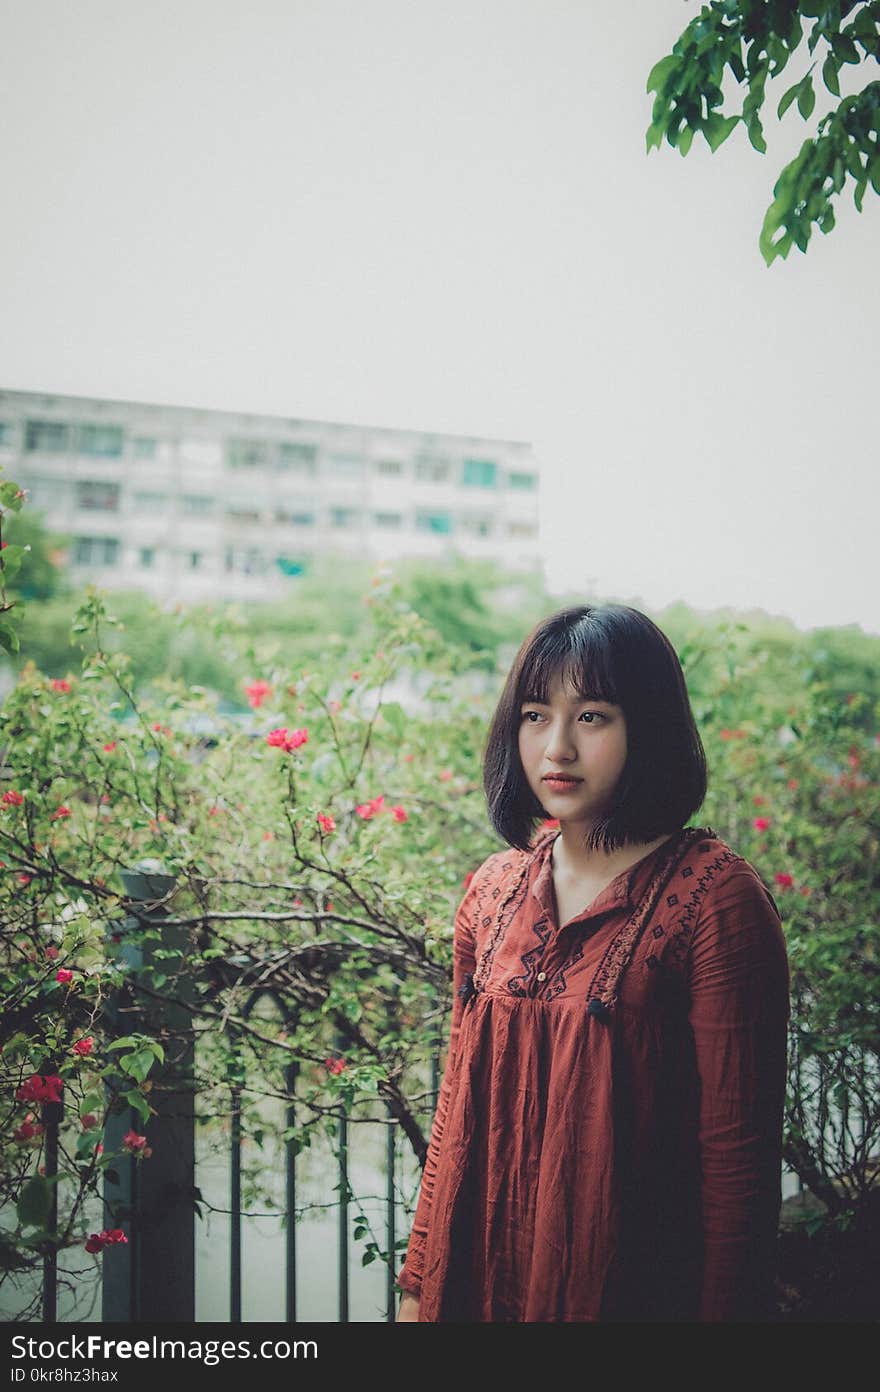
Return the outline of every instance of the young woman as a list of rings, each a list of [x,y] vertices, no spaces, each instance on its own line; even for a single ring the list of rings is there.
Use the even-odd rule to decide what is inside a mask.
[[[487,737],[483,781],[492,823],[509,848],[492,854],[477,868],[454,917],[454,1007],[448,1053],[400,1287],[398,1320],[431,1322],[732,1321],[772,1318],[773,1262],[781,1193],[781,1132],[785,1089],[789,972],[779,912],[758,872],[708,827],[686,827],[706,793],[706,765],[677,654],[659,627],[634,608],[612,604],[569,608],[547,618],[525,639],[508,676]]]

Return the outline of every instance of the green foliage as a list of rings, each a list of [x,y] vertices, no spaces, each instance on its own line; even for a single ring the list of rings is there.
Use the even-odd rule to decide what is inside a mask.
[[[781,170],[758,242],[766,264],[787,256],[792,244],[805,253],[814,225],[827,234],[836,225],[832,200],[852,181],[854,202],[860,212],[868,185],[880,193],[880,81],[869,80],[858,93],[842,97],[838,76],[848,64],[859,68],[880,58],[880,0],[841,4],[839,0],[816,0],[807,4],[790,0],[711,0],[687,26],[669,54],[653,66],[646,89],[656,94],[647,135],[648,152],[664,141],[684,155],[699,131],[714,152],[741,121],[754,148],[764,154],[767,148],[761,117],[766,99],[766,83],[780,75],[803,43],[813,60],[807,72],[788,88],[776,106],[779,120],[796,104],[801,119],[809,120],[817,103],[814,71],[821,60],[821,83],[839,102],[818,121],[815,134],[804,142],[798,155]],[[726,74],[747,90],[739,112],[724,115]]]

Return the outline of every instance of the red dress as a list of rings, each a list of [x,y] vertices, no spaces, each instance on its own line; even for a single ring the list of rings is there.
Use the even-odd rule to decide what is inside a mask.
[[[556,1322],[635,1320],[750,1320],[771,1318],[774,1254],[781,1195],[781,1147],[789,1007],[789,969],[779,912],[757,871],[706,827],[681,830],[616,877],[578,916],[558,925],[550,852],[556,832],[543,835],[529,851],[497,851],[478,868],[454,916],[454,998],[450,1043],[409,1243],[397,1285],[419,1296],[419,1321]]]

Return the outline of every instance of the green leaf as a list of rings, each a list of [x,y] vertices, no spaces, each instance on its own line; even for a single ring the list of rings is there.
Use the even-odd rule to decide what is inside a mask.
[[[780,100],[777,109],[777,117],[781,119],[792,103],[798,94],[802,83],[798,82],[788,89]]]
[[[32,1227],[36,1226],[45,1227],[51,1204],[51,1189],[46,1179],[40,1176],[33,1176],[23,1187],[17,1206],[18,1217],[22,1225]]]
[[[824,61],[822,69],[822,75],[826,88],[836,96],[840,97],[840,90],[838,78],[838,65],[833,56],[829,54]]]
[[[703,134],[713,153],[724,143],[741,119],[739,115],[724,118],[717,114],[712,114],[705,120],[703,128]]]
[[[647,92],[660,90],[670,73],[678,66],[679,60],[675,55],[668,55],[657,62],[651,70],[647,80],[646,87]]]
[[[679,151],[682,156],[686,156],[692,145],[695,132],[693,128],[689,126],[685,126],[681,132],[679,137],[678,144]]]
[[[8,652],[12,654],[20,652],[20,640],[17,632],[9,623],[0,623],[0,645]]]
[[[747,129],[750,142],[755,149],[761,153],[766,153],[767,146],[763,136],[762,128],[759,120],[755,114],[747,122]]]
[[[137,1111],[140,1117],[145,1121],[149,1120],[150,1114],[150,1107],[142,1093],[135,1088],[123,1094],[125,1099],[133,1109]]]
[[[798,93],[797,104],[801,115],[804,119],[808,119],[814,109],[816,100],[812,82],[812,78],[808,75],[802,82]]]
[[[652,124],[648,129],[646,136],[646,153],[650,153],[653,148],[659,148],[662,142],[664,132],[662,125]]]

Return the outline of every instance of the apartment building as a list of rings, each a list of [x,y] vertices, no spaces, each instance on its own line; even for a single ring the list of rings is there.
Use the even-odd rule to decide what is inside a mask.
[[[0,390],[0,466],[28,492],[30,504],[50,529],[69,538],[64,557],[75,584],[93,579],[106,588],[137,588],[161,600],[275,599],[320,555],[337,554],[392,561],[406,556],[441,557],[451,553],[494,560],[513,571],[539,570],[538,471],[531,447],[526,443],[162,405]]]

